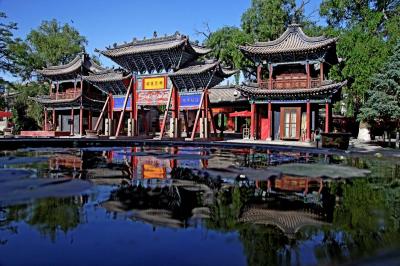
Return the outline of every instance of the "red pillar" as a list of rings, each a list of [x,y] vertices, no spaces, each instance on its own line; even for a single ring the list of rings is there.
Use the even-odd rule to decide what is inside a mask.
[[[311,105],[309,100],[307,100],[306,107],[306,140],[307,142],[311,141]]]
[[[307,60],[306,67],[306,71],[307,77],[306,75],[307,79],[307,88],[310,88],[311,86],[310,71],[310,66],[308,61]]]
[[[324,79],[324,64],[321,60],[320,65],[320,79],[321,85]]]
[[[91,130],[92,130],[92,111],[90,108],[88,111],[88,129]]]
[[[47,125],[47,118],[48,120],[47,115],[47,108],[44,108],[44,130],[47,131],[48,130]]]
[[[79,118],[79,134],[82,135],[83,135],[83,108],[81,105],[80,109]]]
[[[74,110],[75,109],[71,108],[71,118],[70,116],[71,123],[71,127],[70,125],[71,129],[71,135],[74,135]]]
[[[273,68],[272,64],[270,64],[269,75],[269,89],[273,89]]]
[[[330,130],[330,104],[327,102],[326,101],[325,108],[325,133],[329,132]]]
[[[254,140],[255,134],[255,124],[256,122],[255,123],[256,118],[255,120],[256,114],[256,107],[255,103],[252,103],[251,106],[251,114],[250,131],[250,139]]]
[[[260,87],[262,81],[262,77],[261,74],[262,72],[261,73],[262,69],[261,63],[257,68],[257,82]]]
[[[268,105],[268,123],[269,121],[268,135],[267,140],[272,140],[272,125],[273,117],[272,119],[273,114],[272,109],[272,104],[269,100]]]
[[[52,114],[52,121],[54,129],[55,130],[57,125],[56,124],[56,112],[54,108],[53,107]]]
[[[139,135],[138,120],[137,100],[138,95],[137,90],[138,84],[138,80],[135,76],[135,80],[133,84],[132,83],[133,88],[132,93],[132,111],[134,122],[134,124],[132,125],[134,129],[133,136],[137,136]]]

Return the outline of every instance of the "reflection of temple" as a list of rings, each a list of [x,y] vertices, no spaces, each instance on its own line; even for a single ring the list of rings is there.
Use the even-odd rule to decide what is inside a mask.
[[[268,209],[258,208],[250,208],[244,211],[239,220],[241,222],[255,224],[270,225],[275,226],[282,230],[285,235],[289,238],[295,238],[295,234],[302,228],[308,226],[318,227],[327,223],[321,221],[319,215],[307,212],[299,211],[285,211]]]
[[[59,177],[78,178],[82,178],[83,162],[81,156],[66,154],[62,154],[64,155],[55,155],[49,158],[49,168],[51,176]]]

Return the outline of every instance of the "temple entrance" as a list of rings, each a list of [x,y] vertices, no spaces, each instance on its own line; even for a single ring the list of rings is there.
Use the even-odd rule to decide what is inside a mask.
[[[300,128],[301,108],[299,107],[282,107],[281,110],[281,139],[298,140],[300,136]]]

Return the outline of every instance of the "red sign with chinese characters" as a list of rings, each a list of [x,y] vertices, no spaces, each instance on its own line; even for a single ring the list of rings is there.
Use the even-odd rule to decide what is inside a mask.
[[[165,105],[167,104],[170,91],[168,90],[146,91],[142,90],[144,91],[138,91],[137,95],[138,95],[137,99],[137,103],[138,105],[147,106],[154,106]]]

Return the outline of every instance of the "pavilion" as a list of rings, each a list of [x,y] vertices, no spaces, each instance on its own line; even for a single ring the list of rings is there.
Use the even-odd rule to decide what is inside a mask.
[[[346,85],[346,81],[338,82],[327,80],[329,69],[338,62],[336,51],[336,38],[318,37],[310,37],[306,35],[298,24],[291,24],[283,34],[276,40],[264,42],[257,42],[252,45],[239,46],[239,48],[246,57],[254,63],[257,68],[257,83],[246,82],[238,88],[243,95],[247,97],[251,105],[251,119],[250,138],[265,140],[286,140],[311,141],[316,131],[330,132],[331,128],[332,106],[340,97],[340,89]],[[320,108],[325,107],[325,118],[323,122],[320,118]]]

